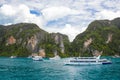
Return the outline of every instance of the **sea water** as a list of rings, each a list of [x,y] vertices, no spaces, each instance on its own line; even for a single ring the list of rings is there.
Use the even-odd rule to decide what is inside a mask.
[[[65,63],[69,58],[64,58],[60,60],[50,60],[46,59],[43,61],[33,61],[32,59],[28,58],[13,58],[15,59],[8,58],[4,58],[0,57],[0,80],[120,80],[120,58],[107,58],[113,62],[114,63],[107,65],[100,65],[82,66],[66,66]]]

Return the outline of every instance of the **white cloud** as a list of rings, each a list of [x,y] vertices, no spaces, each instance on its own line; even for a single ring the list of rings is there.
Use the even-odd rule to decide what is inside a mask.
[[[43,21],[40,15],[39,17],[34,14],[31,14],[30,11],[29,7],[23,4],[17,5],[19,6],[15,6],[4,4],[6,5],[3,5],[0,9],[1,18],[3,16],[4,16],[3,19],[8,20],[10,20],[9,24],[10,23],[18,23],[22,22],[31,23],[35,23],[41,27],[43,26]],[[9,23],[4,23],[7,24]]]
[[[59,7],[54,7],[46,8],[41,11],[43,14],[44,18],[48,21],[52,20],[56,20],[60,18],[62,18],[68,15],[75,15],[79,14],[79,11],[68,8],[68,7],[61,6]]]
[[[76,35],[80,33],[82,29],[80,30],[76,28],[76,27],[69,24],[66,24],[65,26],[60,32],[64,34],[69,35],[69,38],[71,42],[75,37]]]
[[[116,12],[108,10],[104,10],[102,11],[101,11],[97,13],[96,14],[96,19],[107,19],[111,20],[117,17],[120,17],[120,11],[114,11]]]
[[[69,35],[68,36],[70,40],[70,41],[74,41],[73,40],[76,36],[78,34],[82,32],[87,28],[85,27],[78,28],[80,27],[80,26],[68,24],[66,24],[62,27],[64,28],[59,28],[55,26],[53,27],[46,27],[45,29],[50,32],[52,33],[53,32],[57,32],[55,33],[59,32],[63,34]]]
[[[14,10],[12,6],[8,5],[4,4],[6,5],[3,5],[0,9],[0,13],[6,16],[10,16],[15,15],[16,11]]]
[[[4,24],[5,26],[10,25],[12,25],[12,23],[8,23]]]
[[[111,0],[108,0],[104,1],[103,5],[109,9],[110,7],[110,11],[111,10],[115,11],[120,9],[120,5],[117,3],[120,3],[120,0],[116,0],[112,1]]]
[[[38,25],[44,29],[50,32],[60,32],[68,35],[71,41],[73,40],[76,35],[82,32],[87,28],[88,24],[94,20],[103,19],[110,19],[110,20],[117,17],[120,17],[120,4],[119,6],[120,0],[28,0],[0,0],[0,24],[4,24],[26,22],[34,23]],[[41,15],[37,15],[33,14],[30,13],[30,10],[38,10],[36,11],[42,13]],[[52,22],[52,24],[49,23]]]
[[[0,5],[5,3],[7,1],[3,0],[0,0]]]

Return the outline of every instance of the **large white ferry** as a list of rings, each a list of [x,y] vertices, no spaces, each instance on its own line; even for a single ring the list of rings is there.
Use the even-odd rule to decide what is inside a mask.
[[[111,64],[112,62],[106,59],[100,59],[100,56],[102,55],[97,56],[99,57],[78,57],[71,59],[68,63],[67,61],[66,65],[89,65],[102,64]]]

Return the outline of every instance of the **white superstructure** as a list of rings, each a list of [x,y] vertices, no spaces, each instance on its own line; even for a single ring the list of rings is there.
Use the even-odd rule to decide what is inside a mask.
[[[34,56],[32,59],[36,61],[42,61],[43,60],[41,56]]]
[[[101,64],[111,64],[111,62],[109,60],[105,59],[100,59],[100,55],[97,57],[78,57],[74,58],[65,64],[68,65],[88,65]]]
[[[10,58],[16,58],[16,56],[10,56]]]
[[[49,59],[52,60],[60,60],[61,59],[59,55],[57,55],[54,57]]]

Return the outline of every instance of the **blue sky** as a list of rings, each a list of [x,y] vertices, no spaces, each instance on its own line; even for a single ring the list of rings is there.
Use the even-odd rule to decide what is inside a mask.
[[[107,19],[111,20],[117,17],[120,17],[120,4],[119,6],[120,0],[0,0],[0,24],[6,25],[18,23],[24,22],[29,23],[34,23],[36,24],[41,28],[49,32],[59,32],[68,35],[71,42],[74,39],[77,34],[81,33],[86,29],[90,22],[101,19]]]

